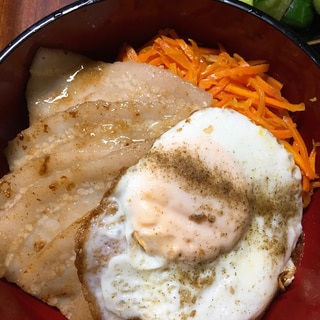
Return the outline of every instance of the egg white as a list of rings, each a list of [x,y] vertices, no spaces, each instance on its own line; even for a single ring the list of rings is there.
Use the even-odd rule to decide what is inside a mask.
[[[114,214],[100,215],[97,224],[90,230],[86,244],[88,255],[103,244],[109,243],[109,250],[115,242],[118,249],[116,254],[111,254],[107,247],[101,249],[107,256],[93,272],[87,274],[87,284],[101,311],[102,319],[124,319],[137,318],[145,320],[150,319],[182,320],[189,319],[253,319],[259,316],[269,304],[278,289],[278,276],[291,262],[291,256],[302,230],[301,174],[292,157],[270,132],[252,123],[249,119],[234,111],[227,109],[209,108],[195,112],[190,118],[181,122],[162,136],[154,145],[152,149],[171,150],[173,140],[182,142],[197,139],[199,143],[208,137],[220,145],[232,156],[242,169],[250,188],[251,215],[249,224],[242,237],[231,250],[220,254],[214,260],[199,262],[171,261],[161,256],[147,254],[133,237],[133,228],[130,215],[130,195],[134,195],[136,168],[130,169],[120,180],[113,193],[108,197],[108,202],[113,204],[116,209]],[[209,149],[206,157],[213,157]]]

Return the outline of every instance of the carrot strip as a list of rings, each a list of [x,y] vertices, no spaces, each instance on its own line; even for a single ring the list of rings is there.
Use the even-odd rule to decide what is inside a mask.
[[[219,44],[216,49],[200,46],[191,39],[187,41],[179,37],[174,29],[166,29],[159,32],[157,36],[137,51],[128,45],[121,53],[120,60],[130,60],[147,63],[170,70],[177,75],[186,80],[211,93],[213,97],[213,107],[230,108],[239,112],[271,132],[293,156],[296,164],[300,169],[302,174],[302,185],[304,204],[308,204],[314,189],[320,187],[320,182],[316,170],[316,150],[320,143],[313,143],[313,147],[309,155],[304,141],[291,117],[291,113],[305,110],[305,105],[301,103],[291,103],[283,97],[281,92],[283,84],[268,74],[269,64],[264,60],[247,61],[237,54],[231,55]]]
[[[241,75],[254,75],[259,74],[265,72],[267,72],[269,68],[269,64],[261,64],[263,65],[249,66],[245,66],[235,67],[228,69],[221,70],[215,73],[215,76],[217,79],[225,77],[235,77]]]
[[[279,129],[278,130],[276,129],[270,129],[271,133],[278,139],[283,140],[288,139],[292,137],[291,131],[286,129],[281,129],[283,130]]]
[[[285,109],[293,112],[300,111],[304,111],[305,107],[303,103],[297,104],[292,104],[284,100],[279,101],[279,100],[272,97],[265,96],[265,102],[267,106]],[[229,83],[225,88],[226,91],[232,93],[248,98],[250,98],[256,101],[259,101],[259,96],[257,92],[255,91],[250,90],[234,83]]]
[[[266,94],[267,95],[274,97],[281,100],[285,100],[284,99],[281,95],[281,92],[279,88],[271,84],[267,81],[262,78],[262,77],[258,75],[255,78],[256,83],[259,85]]]
[[[265,109],[265,105],[266,101],[265,96],[265,92],[259,83],[256,78],[250,78],[248,82],[248,86],[252,86],[257,93],[258,97],[257,114],[256,114],[259,118],[263,118]]]
[[[320,142],[316,142],[312,141],[313,145],[313,147],[310,153],[309,159],[311,167],[314,172],[316,172],[316,151],[317,147],[319,147],[320,146]]]

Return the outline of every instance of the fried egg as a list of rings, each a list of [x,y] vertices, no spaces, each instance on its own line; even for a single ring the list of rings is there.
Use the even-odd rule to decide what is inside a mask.
[[[246,117],[230,109],[207,108],[196,112],[163,134],[153,145],[147,154],[120,176],[113,188],[106,193],[101,203],[82,224],[77,235],[77,263],[78,273],[95,318],[100,319],[184,320],[189,319],[255,319],[263,313],[279,289],[278,279],[287,269],[292,276],[295,270],[291,256],[302,230],[301,174],[292,157],[270,132],[254,124]]]

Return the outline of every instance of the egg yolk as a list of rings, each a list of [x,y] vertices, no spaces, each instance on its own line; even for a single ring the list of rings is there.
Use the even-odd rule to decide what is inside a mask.
[[[204,137],[189,138],[187,142],[175,139],[176,131],[168,144],[165,138],[160,140],[138,164],[130,168],[123,178],[120,194],[127,200],[127,206],[125,210],[132,226],[132,236],[149,255],[160,256],[170,260],[175,260],[196,262],[212,260],[218,255],[233,248],[239,240],[247,227],[250,217],[249,185],[237,162],[233,158],[233,156],[212,140],[208,134],[203,130]]]

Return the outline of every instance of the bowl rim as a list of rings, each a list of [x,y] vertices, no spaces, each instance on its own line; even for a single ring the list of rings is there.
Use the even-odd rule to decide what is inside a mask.
[[[295,32],[290,28],[279,21],[260,10],[239,0],[211,0],[217,2],[224,3],[231,6],[246,12],[262,20],[275,29],[286,36],[300,48],[303,52],[307,54],[314,63],[320,68],[320,55]],[[6,45],[0,52],[0,64],[2,64],[11,53],[13,53],[16,48],[35,33],[54,21],[66,15],[83,7],[108,0],[81,0],[65,6],[44,17],[27,28]]]
[[[104,1],[106,0],[80,0],[65,6],[47,15],[34,23],[23,31],[8,43],[0,52],[0,64],[4,62],[9,55],[14,52],[15,49],[21,44],[34,34],[48,25],[53,22],[64,16],[85,6]]]

